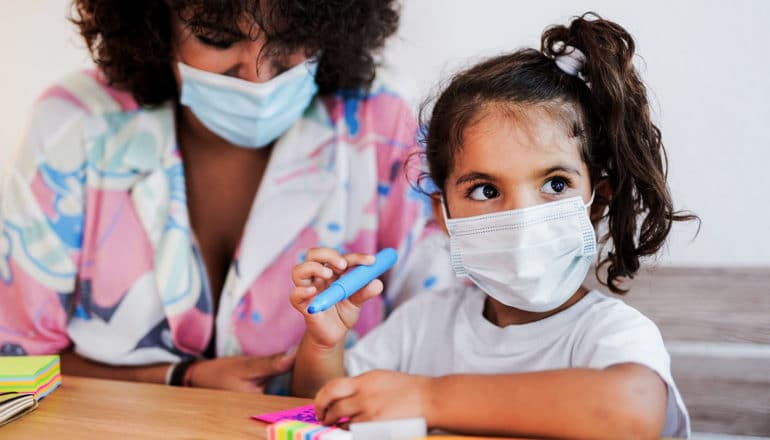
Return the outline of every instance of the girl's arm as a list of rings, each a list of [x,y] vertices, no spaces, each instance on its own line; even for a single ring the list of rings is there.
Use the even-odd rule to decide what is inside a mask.
[[[632,364],[622,364],[602,370],[576,369],[497,376],[468,376],[454,375],[435,379],[433,384],[429,417],[431,425],[454,431],[486,433],[518,433],[534,435],[577,438],[615,437],[658,438],[664,425],[667,397],[667,387],[658,375],[644,366]]]
[[[331,423],[343,417],[351,417],[353,422],[377,419],[424,417],[430,427],[455,432],[494,435],[518,435],[567,438],[658,438],[664,425],[667,399],[667,388],[663,380],[651,369],[637,364],[620,364],[602,370],[584,369],[569,369],[517,374],[491,375],[452,375],[434,378],[384,371],[375,371],[356,377],[332,381],[317,394],[316,408],[324,423]]]
[[[344,342],[330,348],[321,346],[315,343],[306,333],[301,341],[297,351],[296,363],[292,375],[290,391],[292,395],[302,397],[314,397],[320,388],[330,380],[345,376],[344,363]]]
[[[367,300],[380,294],[384,288],[381,280],[374,280],[348,298],[323,311],[312,314],[308,313],[308,306],[315,297],[349,268],[357,265],[374,263],[374,255],[350,253],[343,256],[333,249],[327,248],[313,248],[306,253],[304,262],[296,266],[292,272],[292,280],[295,286],[290,296],[291,303],[305,319],[307,329],[297,351],[296,365],[291,380],[290,389],[291,395],[311,397],[329,380],[344,375],[344,347],[346,335],[358,320],[362,304]]]

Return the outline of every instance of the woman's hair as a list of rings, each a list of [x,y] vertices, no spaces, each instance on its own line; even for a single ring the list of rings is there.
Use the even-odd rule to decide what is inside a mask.
[[[227,33],[238,32],[245,16],[253,22],[249,38],[256,39],[263,32],[268,50],[286,50],[303,49],[308,55],[321,52],[316,79],[321,94],[330,94],[343,90],[353,90],[369,87],[374,78],[376,64],[374,56],[383,46],[386,39],[396,31],[399,19],[399,11],[395,0],[241,0],[74,0],[72,21],[78,26],[95,62],[111,85],[129,91],[140,105],[153,106],[177,97],[178,89],[172,69],[172,18],[179,17],[186,26],[213,24]]]
[[[433,106],[424,140],[430,180],[441,190],[445,190],[446,179],[453,169],[456,152],[462,147],[464,131],[488,111],[542,106],[559,116],[570,134],[580,140],[582,158],[587,165],[593,185],[606,178],[611,190],[610,200],[602,200],[597,193],[597,202],[607,204],[608,231],[599,241],[610,249],[597,266],[597,277],[614,293],[625,293],[619,285],[625,277],[632,278],[639,268],[641,258],[655,254],[663,244],[674,221],[698,219],[693,215],[675,211],[667,185],[667,160],[659,128],[652,123],[645,87],[633,65],[635,46],[631,35],[619,25],[590,13],[574,19],[569,26],[555,26],[546,30],[541,37],[541,50],[525,49],[490,59],[457,74],[443,91]],[[579,76],[567,74],[556,65],[554,59],[570,47],[578,48],[587,58]],[[599,271],[606,266],[606,280],[601,279]],[[427,104],[422,113],[425,120]]]

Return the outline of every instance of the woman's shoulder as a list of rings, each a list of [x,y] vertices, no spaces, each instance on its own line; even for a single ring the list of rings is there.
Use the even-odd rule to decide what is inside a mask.
[[[82,148],[93,137],[120,133],[124,137],[131,137],[126,127],[136,116],[155,115],[158,111],[145,109],[138,106],[130,93],[120,90],[110,85],[99,70],[91,69],[71,73],[57,80],[43,92],[34,103],[30,117],[25,140],[27,149],[33,147],[39,150],[49,151],[53,148],[62,149],[56,146],[64,144],[74,147]],[[167,125],[167,121],[161,118],[160,122]]]
[[[14,164],[16,169],[27,174],[36,170],[43,162],[70,170],[79,169],[93,150],[105,165],[121,167],[123,161],[117,159],[131,143],[129,139],[137,139],[136,134],[145,133],[144,138],[151,136],[155,140],[165,140],[173,135],[173,120],[165,107],[157,109],[145,109],[139,106],[130,94],[109,85],[104,77],[97,69],[74,72],[63,77],[47,88],[34,103],[27,127]],[[115,136],[120,136],[123,142],[93,142],[100,139],[106,141]],[[144,142],[145,146],[159,144]]]
[[[87,69],[70,73],[56,81],[41,94],[36,103],[36,108],[45,107],[49,104],[55,105],[61,109],[68,108],[74,113],[78,112],[89,115],[101,115],[119,112],[134,112],[140,110],[140,108],[130,93],[110,85],[99,69]]]
[[[398,78],[388,70],[380,69],[370,87],[351,90],[341,90],[326,98],[325,102],[331,118],[334,125],[344,123],[351,137],[374,134],[387,135],[394,133],[400,134],[407,131],[414,135],[417,125],[412,101],[408,96],[413,96]]]

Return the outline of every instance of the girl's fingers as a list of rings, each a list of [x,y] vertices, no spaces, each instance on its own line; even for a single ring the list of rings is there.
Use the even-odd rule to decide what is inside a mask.
[[[307,251],[305,258],[305,262],[312,261],[317,262],[325,265],[332,269],[337,273],[341,273],[348,268],[348,263],[346,259],[341,256],[338,252],[330,248],[312,248]]]
[[[384,286],[381,280],[375,279],[368,284],[363,288],[347,299],[356,307],[360,307],[363,303],[372,298],[381,294],[384,290]]]
[[[374,255],[362,253],[349,253],[344,256],[345,261],[346,260],[348,267],[351,267],[359,265],[370,265],[374,263],[375,259]]]
[[[355,384],[352,378],[346,377],[335,379],[330,381],[320,389],[316,395],[315,402],[314,402],[316,413],[319,420],[323,419],[327,410],[334,401],[351,396],[356,392]]]
[[[313,261],[308,261],[298,265],[293,268],[291,275],[292,280],[295,286],[312,286],[314,279],[319,278],[324,280],[328,280],[334,276],[334,272],[329,268],[322,265],[321,263]]]
[[[312,286],[316,288],[318,292],[320,292],[326,289],[330,283],[331,280],[327,280],[320,278],[315,277],[312,282]]]
[[[362,410],[359,399],[355,394],[354,396],[347,397],[333,401],[330,406],[326,409],[324,416],[321,422],[326,425],[337,424],[342,419],[354,419],[361,414]]]
[[[290,301],[295,308],[301,309],[305,309],[307,304],[309,304],[313,297],[318,293],[318,289],[314,286],[307,287],[297,287],[293,289],[290,295]]]

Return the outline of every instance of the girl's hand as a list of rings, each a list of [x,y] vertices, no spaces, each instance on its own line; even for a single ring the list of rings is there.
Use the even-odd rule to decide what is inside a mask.
[[[344,418],[349,418],[351,423],[377,420],[382,420],[417,417],[423,417],[430,427],[431,404],[430,399],[430,388],[434,378],[381,370],[376,370],[354,377],[346,377],[330,381],[316,394],[315,407],[318,419],[327,425],[333,424]]]
[[[307,313],[307,309],[311,301],[350,267],[357,265],[374,264],[374,255],[353,253],[342,256],[333,249],[325,248],[314,248],[307,252],[305,262],[296,266],[292,272],[292,278],[295,288],[291,293],[290,300],[292,304],[305,318],[307,326],[307,335],[318,347],[331,349],[343,342],[348,331],[354,326],[358,319],[361,305],[367,300],[380,294],[383,290],[383,283],[379,280],[375,280],[351,296],[325,311],[312,314]]]
[[[257,392],[262,393],[268,380],[273,376],[287,372],[293,367],[295,354],[278,353],[271,356],[260,357],[254,356],[243,356],[225,357],[208,360],[197,361],[190,368],[190,385],[194,387],[210,388],[237,391]]]

